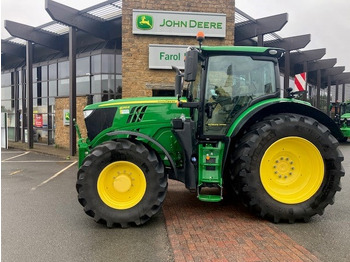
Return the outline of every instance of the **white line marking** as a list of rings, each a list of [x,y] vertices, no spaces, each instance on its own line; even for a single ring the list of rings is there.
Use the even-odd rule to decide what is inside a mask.
[[[1,154],[10,154],[21,153],[24,151],[1,151]]]
[[[50,160],[32,160],[28,161],[6,161],[6,163],[70,163],[73,161],[67,160],[58,161]]]
[[[11,176],[19,173],[23,171],[23,168],[22,170],[18,170],[13,172],[10,174],[9,175]]]
[[[31,190],[33,191],[52,180],[53,179],[65,171],[78,162],[79,161],[75,161],[65,168],[61,170],[48,179],[44,181],[40,184],[35,187],[34,186]]]
[[[4,162],[18,157],[26,155],[30,153],[30,151],[28,151],[24,153],[19,155],[8,158],[9,159],[2,160],[2,162]]]

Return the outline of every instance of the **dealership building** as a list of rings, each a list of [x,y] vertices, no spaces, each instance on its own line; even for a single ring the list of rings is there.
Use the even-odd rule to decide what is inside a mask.
[[[198,31],[203,31],[206,37],[204,45],[242,45],[282,47],[287,51],[281,61],[282,86],[287,87],[296,74],[307,72],[308,95],[304,97],[320,108],[329,106],[332,101],[344,101],[350,98],[349,89],[350,77],[343,66],[336,66],[336,59],[321,59],[327,53],[325,48],[301,51],[310,41],[311,35],[304,35],[282,38],[276,34],[288,22],[288,15],[284,13],[258,19],[253,18],[236,8],[234,0],[201,1],[129,0],[120,1],[109,0],[83,10],[77,10],[51,0],[45,0],[45,8],[53,21],[38,27],[21,24],[14,21],[5,21],[5,29],[13,36],[1,41],[1,110],[7,114],[8,134],[9,140],[20,143],[27,143],[29,148],[33,148],[35,143],[42,143],[70,149],[72,156],[76,153],[76,133],[72,118],[76,119],[80,127],[84,126],[83,109],[87,104],[119,98],[146,96],[174,96],[174,81],[175,73],[171,69],[172,64],[184,68],[184,55],[188,46],[198,44],[194,37]],[[82,128],[83,137],[87,132]]]

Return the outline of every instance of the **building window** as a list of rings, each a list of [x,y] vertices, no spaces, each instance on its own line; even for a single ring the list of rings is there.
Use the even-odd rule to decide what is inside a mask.
[[[48,73],[47,71],[48,67],[46,66],[42,66],[41,69],[41,79],[42,81],[46,81],[48,80],[47,73]]]
[[[90,75],[90,57],[86,57],[82,58],[78,58],[76,61],[76,75],[79,76],[83,76]]]
[[[102,54],[102,73],[114,73],[115,71],[115,59],[113,54]]]
[[[2,100],[1,103],[1,112],[12,112],[11,104],[11,100]]]
[[[50,81],[49,84],[49,95],[50,97],[54,97],[57,96],[57,81]]]
[[[10,86],[11,84],[11,73],[4,73],[6,74],[2,74],[1,79],[1,86]]]
[[[50,64],[49,67],[49,80],[56,80],[57,78],[57,65],[56,63],[54,64]]]
[[[63,79],[58,81],[58,96],[69,96],[69,79]]]
[[[77,78],[76,83],[77,81],[76,91],[77,95],[85,95],[90,94],[90,77],[88,76],[84,76],[86,77],[81,77]]]
[[[93,55],[95,56],[91,56],[91,70],[93,75],[98,74],[102,73],[101,72],[101,55]]]
[[[67,61],[47,61],[47,65],[42,62],[33,66],[33,113],[34,127],[39,135],[37,142],[44,142],[50,144],[54,143],[55,129],[55,99],[58,97],[69,97],[69,74],[70,74],[68,57]],[[77,96],[91,96],[91,101],[95,103],[111,99],[121,98],[122,78],[121,74],[122,68],[122,59],[121,55],[110,54],[110,50],[108,50],[109,54],[99,54],[91,55],[87,53],[83,54],[76,60],[77,72]],[[26,92],[26,69],[22,68],[14,72],[10,72],[2,73],[1,84],[1,100],[2,111],[8,112],[11,125],[11,134],[10,139],[18,139],[18,133],[21,136],[26,128],[26,115],[22,114],[26,106],[25,102]]]
[[[8,86],[6,87],[2,87],[1,90],[1,95],[2,99],[10,99],[12,98],[11,94],[12,96],[12,86]]]
[[[42,97],[46,97],[48,96],[47,87],[47,82],[42,82],[41,85],[41,95]]]
[[[91,84],[92,88],[91,93],[94,94],[101,94],[101,75],[94,75],[92,78],[92,80]]]
[[[58,79],[67,78],[69,78],[69,61],[66,61],[58,63]]]
[[[22,84],[19,84],[18,89],[18,99],[22,99],[22,92],[23,92],[22,88]]]
[[[122,56],[120,55],[116,55],[116,74],[122,74]]]

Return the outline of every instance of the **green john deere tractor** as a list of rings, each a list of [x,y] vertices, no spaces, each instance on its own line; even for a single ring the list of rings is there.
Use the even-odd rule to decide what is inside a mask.
[[[79,168],[76,186],[79,201],[87,214],[108,227],[119,226],[124,227],[143,224],[159,211],[165,199],[169,179],[180,181],[191,191],[196,192],[199,200],[211,202],[222,201],[225,188],[225,197],[231,197],[235,194],[257,215],[275,222],[307,221],[316,214],[322,215],[326,206],[333,203],[335,193],[341,189],[340,180],[344,173],[342,166],[343,157],[338,148],[337,138],[342,136],[338,127],[332,119],[307,103],[293,99],[293,93],[286,98],[281,97],[278,60],[283,54],[283,50],[265,47],[213,46],[202,46],[198,48],[189,47],[186,56],[184,74],[176,68],[175,87],[176,97],[151,97],[114,100],[88,105],[84,110],[88,139],[79,139]],[[186,87],[188,94],[184,98],[181,93]]]
[[[344,138],[340,141],[345,142],[346,142],[350,136],[350,101],[342,103],[341,103],[336,106],[335,118],[335,122],[337,123],[341,130]],[[339,111],[339,112],[336,111],[340,110]]]

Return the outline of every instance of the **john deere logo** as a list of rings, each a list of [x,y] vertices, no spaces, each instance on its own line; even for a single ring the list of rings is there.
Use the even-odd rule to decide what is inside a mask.
[[[68,120],[66,121],[70,120],[70,113],[69,112],[65,112],[65,120]]]
[[[153,27],[153,17],[149,15],[139,15],[138,14],[136,24],[137,22],[137,28],[141,29],[142,30],[151,30]]]

